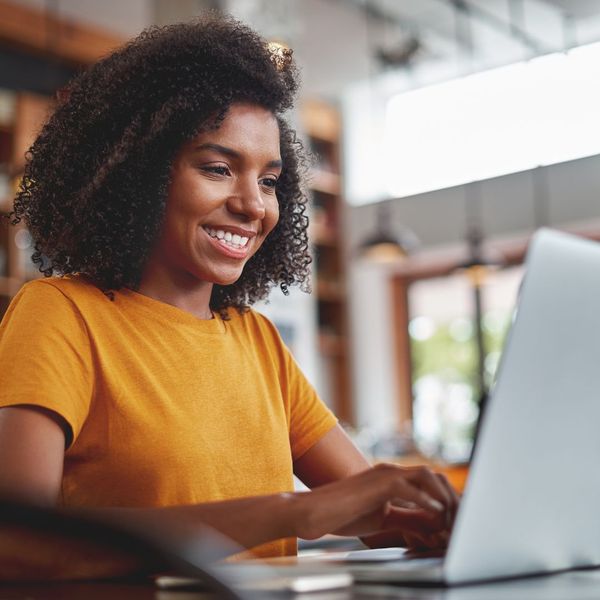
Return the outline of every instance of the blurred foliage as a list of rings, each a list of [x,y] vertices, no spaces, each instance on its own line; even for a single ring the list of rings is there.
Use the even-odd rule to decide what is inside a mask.
[[[462,462],[468,459],[471,451],[477,419],[478,410],[477,406],[480,396],[477,373],[477,350],[473,322],[463,317],[459,317],[445,323],[435,323],[428,318],[426,335],[412,336],[413,386],[415,402],[414,423],[415,439],[423,452],[445,460]],[[487,313],[483,320],[484,342],[486,350],[485,369],[485,379],[488,390],[493,380],[510,321],[510,314]]]
[[[466,382],[472,387],[475,396],[477,396],[477,350],[473,326],[469,335],[459,339],[453,332],[453,322],[437,323],[434,333],[426,339],[420,340],[413,337],[411,341],[412,353],[413,383],[426,375],[435,375],[449,382]],[[484,316],[484,343],[487,356],[497,355],[501,352],[512,315],[500,315],[489,313]],[[495,369],[486,369],[486,378],[489,386],[495,373]],[[493,326],[485,325],[492,320]]]

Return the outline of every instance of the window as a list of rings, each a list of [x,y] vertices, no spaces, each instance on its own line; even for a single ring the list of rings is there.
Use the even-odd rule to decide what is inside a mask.
[[[423,453],[439,456],[449,461],[461,462],[468,459],[471,451],[474,428],[478,417],[477,350],[473,316],[474,310],[473,289],[466,274],[459,273],[450,276],[418,281],[409,287],[409,330],[412,358],[413,424],[415,441]],[[520,266],[489,273],[482,288],[483,317],[482,322],[486,354],[484,375],[487,387],[491,386],[499,361],[504,340],[512,318],[519,285],[524,270]]]

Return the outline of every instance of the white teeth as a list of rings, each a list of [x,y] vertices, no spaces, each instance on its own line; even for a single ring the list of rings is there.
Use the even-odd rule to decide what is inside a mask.
[[[250,238],[245,236],[241,236],[237,234],[233,234],[230,232],[222,230],[218,230],[205,227],[205,229],[210,236],[217,239],[222,243],[227,246],[237,248],[235,249],[240,249],[246,246]]]

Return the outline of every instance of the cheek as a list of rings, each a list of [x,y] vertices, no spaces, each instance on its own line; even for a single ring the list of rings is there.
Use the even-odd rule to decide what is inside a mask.
[[[263,222],[266,230],[269,233],[274,229],[277,224],[279,220],[280,215],[279,208],[279,202],[275,199],[267,208],[266,216]]]
[[[196,220],[191,217],[188,212],[177,206],[177,210],[173,210],[174,206],[172,203],[171,209],[166,212],[163,223],[163,227],[160,239],[160,244],[167,255],[173,256],[188,252],[190,247],[196,243],[198,232],[197,234]]]
[[[265,240],[272,232],[275,228],[279,220],[279,205],[276,200],[273,204],[269,204],[267,205],[265,217],[262,222],[262,231],[260,235],[260,243],[256,247],[254,253],[256,253],[262,246]]]

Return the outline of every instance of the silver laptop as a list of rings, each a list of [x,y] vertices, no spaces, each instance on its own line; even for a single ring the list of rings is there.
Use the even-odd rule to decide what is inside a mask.
[[[338,567],[342,564],[358,581],[415,582],[440,582],[448,585],[558,571],[600,565],[600,244],[544,228],[535,234],[529,248],[524,279],[513,324],[507,340],[497,378],[479,434],[468,481],[445,558],[407,559],[400,548],[349,553],[344,560],[327,559]]]
[[[509,577],[600,565],[600,368],[600,244],[544,228],[534,235],[526,258],[526,271],[515,316],[479,435],[468,482],[445,558],[439,562],[434,559],[400,560],[369,565],[356,563],[351,572],[360,580],[436,580],[450,584]]]

